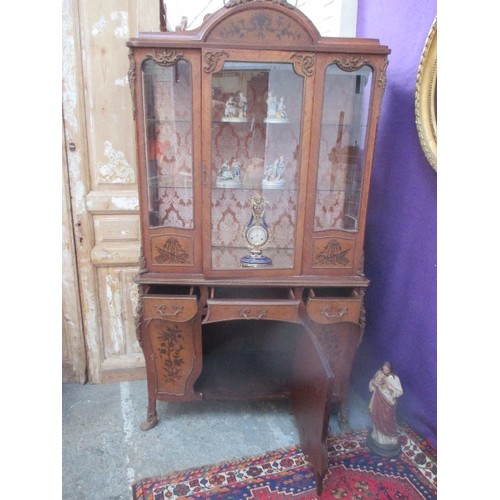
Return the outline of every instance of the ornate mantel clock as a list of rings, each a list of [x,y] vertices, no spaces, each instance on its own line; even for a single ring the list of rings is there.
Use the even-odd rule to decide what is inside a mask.
[[[385,87],[388,48],[374,39],[324,38],[302,12],[283,0],[229,1],[194,31],[142,33],[128,41],[130,63],[129,78],[133,94],[136,133],[143,267],[135,280],[139,287],[138,337],[144,353],[148,386],[148,411],[144,429],[157,425],[156,401],[192,401],[204,399],[291,399],[304,449],[317,476],[319,490],[326,467],[326,439],[330,409],[339,402],[341,427],[348,428],[347,403],[352,362],[364,328],[363,295],[369,283],[363,272],[363,250],[369,185],[378,116]]]
[[[271,232],[265,220],[265,206],[267,201],[262,194],[255,194],[251,199],[252,213],[248,224],[243,231],[243,236],[247,245],[250,250],[250,254],[241,258],[241,263],[243,267],[266,267],[272,265],[272,259],[266,256],[262,255],[263,249],[269,245],[271,237]]]

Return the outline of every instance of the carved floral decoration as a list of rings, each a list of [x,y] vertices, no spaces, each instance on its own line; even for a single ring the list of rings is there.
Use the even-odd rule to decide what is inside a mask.
[[[343,249],[340,243],[336,239],[332,239],[325,245],[322,251],[316,254],[315,259],[315,264],[320,265],[340,265],[345,266],[349,265],[350,261],[347,255],[351,248]]]
[[[337,64],[342,70],[350,72],[355,71],[359,69],[364,65],[369,63],[369,59],[362,56],[347,56],[333,59],[333,63]]]
[[[183,57],[183,54],[171,49],[166,49],[164,50],[157,50],[152,53],[148,54],[147,53],[147,57],[151,58],[158,64],[165,66],[169,66],[174,64]]]
[[[181,331],[176,324],[167,326],[159,332],[158,339],[160,343],[158,352],[161,360],[162,360],[162,369],[164,380],[168,385],[180,379],[182,375],[182,368],[184,364],[181,354],[184,349],[182,342],[184,338]]]
[[[166,240],[163,246],[156,246],[156,250],[160,253],[153,259],[158,263],[165,264],[163,263],[181,264],[190,263],[190,258],[189,253],[185,251],[185,250],[177,239],[173,237]]]
[[[262,9],[256,10],[254,14],[248,17],[238,14],[235,15],[222,26],[218,27],[212,34],[215,39],[226,42],[239,42],[243,43],[249,40],[254,41],[275,43],[282,44],[304,41],[307,36],[306,32],[287,16],[277,12]]]
[[[219,71],[221,69],[224,62],[225,58],[229,57],[229,53],[223,50],[221,51],[214,51],[216,52],[209,51],[204,54],[204,58],[205,64],[204,68],[203,68],[206,73],[210,73],[215,71]]]
[[[291,56],[294,64],[294,68],[297,73],[306,76],[312,76],[314,73],[315,63],[315,59],[314,55],[306,55],[297,53]]]

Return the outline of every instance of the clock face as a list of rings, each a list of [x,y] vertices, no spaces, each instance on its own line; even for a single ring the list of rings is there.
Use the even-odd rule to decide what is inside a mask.
[[[259,247],[263,245],[267,242],[268,236],[268,232],[264,227],[260,226],[251,226],[246,232],[246,236],[247,240],[252,246]]]

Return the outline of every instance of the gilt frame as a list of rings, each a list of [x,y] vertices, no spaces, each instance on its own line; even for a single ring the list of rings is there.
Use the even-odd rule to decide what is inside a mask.
[[[435,18],[425,43],[422,53],[417,75],[415,97],[415,115],[417,130],[421,146],[426,157],[433,169],[437,172],[437,18]]]

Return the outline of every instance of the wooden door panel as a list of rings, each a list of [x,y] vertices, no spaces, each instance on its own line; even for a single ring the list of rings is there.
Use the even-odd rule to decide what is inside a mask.
[[[322,489],[322,479],[328,468],[328,457],[326,441],[330,413],[332,401],[333,375],[328,362],[323,354],[319,343],[311,331],[306,327],[303,335],[299,335],[294,371],[294,378],[292,388],[292,404],[298,427],[302,449],[310,462],[316,475],[318,493],[320,494]]]

